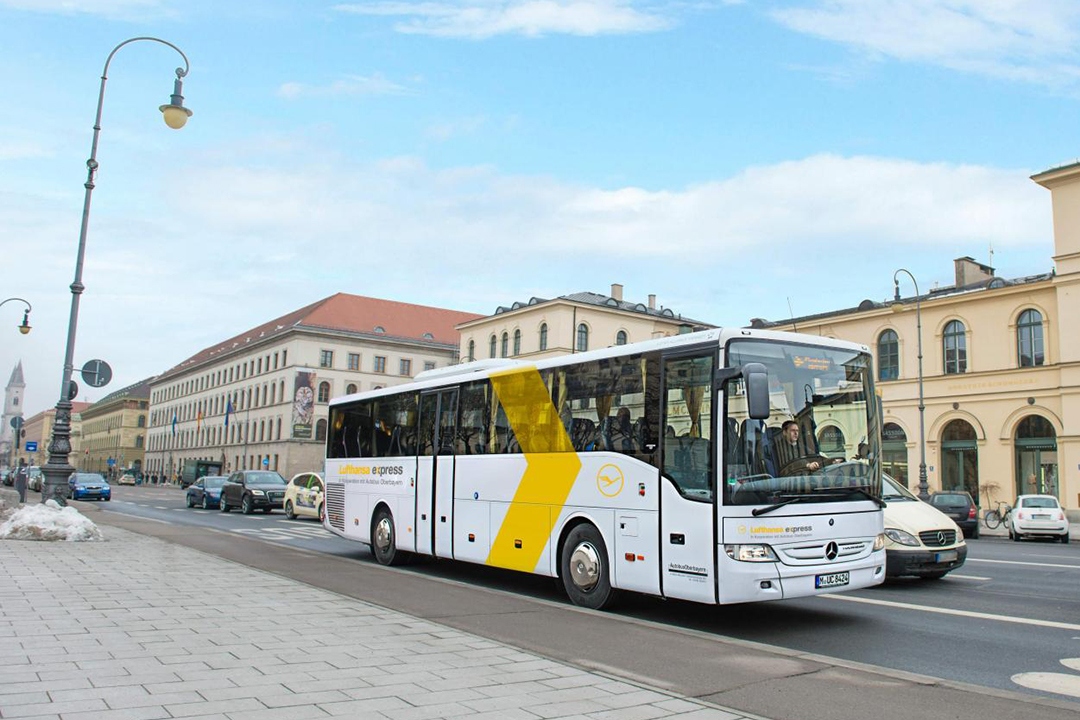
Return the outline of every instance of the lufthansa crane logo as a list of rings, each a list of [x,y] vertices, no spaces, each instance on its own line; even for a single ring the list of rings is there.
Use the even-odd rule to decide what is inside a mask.
[[[605,464],[599,470],[597,476],[597,486],[600,493],[606,497],[615,497],[622,491],[624,484],[624,475],[620,468],[613,464]]]

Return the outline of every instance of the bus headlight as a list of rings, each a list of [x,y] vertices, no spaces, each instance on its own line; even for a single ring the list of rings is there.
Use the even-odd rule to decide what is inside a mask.
[[[744,545],[725,545],[724,549],[729,558],[739,561],[748,562],[777,562],[778,558],[773,550],[769,545],[763,544],[746,544]]]
[[[918,539],[906,531],[892,528],[886,528],[884,533],[890,540],[901,545],[908,546],[913,546],[917,547],[920,543]]]
[[[885,537],[884,532],[876,536],[873,547],[873,551],[877,551],[883,549],[885,545]]]

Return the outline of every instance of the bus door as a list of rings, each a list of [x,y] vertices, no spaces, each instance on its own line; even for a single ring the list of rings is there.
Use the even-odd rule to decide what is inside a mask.
[[[691,355],[664,358],[662,386],[664,432],[661,441],[661,500],[660,505],[662,588],[664,596],[712,603],[716,602],[716,507],[714,416],[717,410],[713,393],[713,380],[716,364],[716,352],[712,350]]]
[[[418,459],[416,485],[416,552],[448,557],[452,556],[454,442],[456,431],[457,403],[457,388],[422,394],[420,398],[419,417],[419,432],[422,440]]]

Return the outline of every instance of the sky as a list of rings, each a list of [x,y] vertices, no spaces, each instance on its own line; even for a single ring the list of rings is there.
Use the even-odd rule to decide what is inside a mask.
[[[125,44],[109,63],[82,277],[73,366],[101,358],[114,369],[112,383],[97,390],[80,381],[79,401],[91,401],[166,370],[204,348],[338,291],[490,315],[499,305],[623,285],[625,300],[656,303],[697,321],[742,327],[753,318],[780,320],[892,298],[894,272],[908,269],[923,291],[953,283],[953,259],[968,255],[1012,279],[1053,269],[1051,197],[1030,175],[1077,161],[1080,81],[1080,3],[1067,0],[468,0],[327,2],[309,0],[0,0],[0,75],[6,79],[0,119],[0,299],[20,297],[32,303],[30,335],[15,332],[25,306],[15,300],[0,308],[0,384],[23,362],[27,418],[59,400],[87,172],[102,72],[112,50],[129,38],[161,38]],[[183,94],[193,116],[181,131],[165,127],[158,109],[172,94],[176,68],[187,65]],[[900,275],[903,296],[915,294],[907,275]]]

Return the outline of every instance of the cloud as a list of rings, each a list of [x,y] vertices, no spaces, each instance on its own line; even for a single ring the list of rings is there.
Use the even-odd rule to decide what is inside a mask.
[[[407,18],[394,26],[401,33],[473,39],[486,39],[497,35],[514,34],[536,37],[554,34],[589,36],[608,34],[631,34],[656,32],[670,28],[673,22],[656,11],[638,8],[632,0],[462,0],[458,2],[384,2],[336,5],[335,9],[341,12],[364,15]]]
[[[772,11],[771,16],[783,25],[798,32],[850,46],[864,52],[908,61],[935,64],[961,71],[1026,82],[1055,86],[1073,85],[1080,76],[1080,57],[1077,49],[1080,36],[1080,6],[1073,0],[812,0],[806,6],[786,7]]]
[[[372,95],[401,95],[408,94],[412,91],[405,86],[389,81],[382,74],[377,73],[369,77],[359,76],[350,76],[334,81],[328,85],[317,86],[304,84],[296,82],[288,82],[281,85],[278,90],[278,95],[287,99],[296,99],[302,97],[367,96]]]
[[[0,6],[16,10],[34,12],[42,14],[82,15],[95,15],[112,18],[129,19],[146,16],[148,10],[157,15],[169,13],[158,0],[0,0]]]

